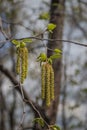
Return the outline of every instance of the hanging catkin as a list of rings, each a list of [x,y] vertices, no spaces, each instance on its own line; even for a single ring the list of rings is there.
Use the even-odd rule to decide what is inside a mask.
[[[54,71],[51,65],[50,68],[50,96],[53,101],[54,99]]]
[[[28,67],[28,51],[26,47],[18,47],[17,52],[17,58],[16,71],[18,75],[19,73],[20,78],[20,82],[23,83],[27,75]]]
[[[46,105],[49,106],[50,104],[50,69],[49,64],[46,64],[46,75],[45,79],[46,83],[45,90],[46,88]]]
[[[16,73],[19,74],[20,74],[21,61],[20,53],[20,49],[18,47],[17,52],[17,58],[16,69]]]
[[[41,90],[42,95],[41,93],[42,99],[45,99],[45,84],[46,80],[45,82],[46,74],[46,65],[44,64],[42,64],[41,69],[41,81],[42,85]]]
[[[41,70],[41,81],[42,85],[41,90],[42,99],[45,99],[46,105],[49,106],[51,102],[52,99],[53,101],[54,97],[54,72],[51,64],[47,63],[42,63]]]
[[[25,46],[24,50],[25,48],[25,79],[27,77],[28,69],[28,50]]]

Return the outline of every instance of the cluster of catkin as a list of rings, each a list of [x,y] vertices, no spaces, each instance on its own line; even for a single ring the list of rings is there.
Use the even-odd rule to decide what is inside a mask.
[[[20,82],[23,83],[27,75],[28,69],[28,52],[27,47],[18,47],[17,50],[17,57],[16,70],[17,74],[19,74],[20,78]]]
[[[51,64],[47,63],[42,63],[41,68],[41,82],[42,80],[41,84],[42,82],[41,93],[42,99],[45,99],[46,104],[48,107],[51,103],[51,102],[54,98],[54,71]]]

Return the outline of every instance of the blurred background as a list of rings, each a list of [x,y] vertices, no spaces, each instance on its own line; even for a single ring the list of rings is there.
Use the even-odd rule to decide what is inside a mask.
[[[54,0],[55,2],[52,6],[52,0],[0,0],[0,64],[2,65],[14,75],[18,81],[18,77],[15,72],[16,56],[16,51],[15,46],[11,43],[9,39],[29,37],[40,34],[45,30],[50,20],[50,10],[52,14],[51,6],[57,7],[60,12],[56,12],[62,14],[62,6],[59,4],[55,5],[57,2],[61,2],[63,0]],[[87,47],[74,44],[70,42],[62,42],[63,46],[62,47],[63,54],[62,58],[61,73],[62,73],[61,80],[61,88],[60,92],[59,99],[58,109],[56,113],[56,124],[60,126],[61,130],[87,130],[87,56],[86,58],[87,52]],[[6,75],[4,75],[0,70],[0,130],[16,130],[22,117],[23,110],[22,101],[20,94],[15,90],[14,86]],[[63,30],[62,39],[70,41],[75,41],[87,45],[87,0],[64,0],[65,4],[64,3],[65,9],[63,14],[64,20],[64,25]],[[27,43],[27,47],[29,51],[29,59],[28,76],[24,83],[24,89],[32,100],[36,103],[42,108],[41,92],[40,94],[41,89],[41,85],[40,66],[36,59],[41,52],[46,52],[47,50],[46,45],[47,47],[48,42],[46,41],[33,40],[33,43]],[[33,125],[32,121],[34,117],[34,113],[29,105],[25,105],[26,113],[25,118],[23,122],[23,127],[19,130],[33,129]],[[48,39],[48,33],[46,32],[43,37]]]

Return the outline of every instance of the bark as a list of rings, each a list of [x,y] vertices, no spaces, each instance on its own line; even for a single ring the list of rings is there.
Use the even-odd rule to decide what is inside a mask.
[[[62,39],[63,32],[64,16],[65,4],[65,0],[51,0],[51,7],[50,11],[51,15],[50,13],[51,19],[50,17],[50,22],[56,24],[57,27],[56,28],[50,36],[50,38],[55,39]],[[62,63],[62,58],[58,59],[53,62],[53,66],[55,75],[55,98],[53,102],[52,103],[51,107],[47,110],[50,121],[50,124],[54,124],[56,121],[57,114],[58,110],[59,100],[60,91],[61,83],[61,70],[62,66],[61,61]],[[49,42],[48,44],[48,48],[49,48],[53,49],[58,48],[62,50],[62,42],[60,41],[61,42],[57,41],[53,41],[55,42]],[[51,54],[52,55],[53,52],[49,50],[47,52],[48,58]]]

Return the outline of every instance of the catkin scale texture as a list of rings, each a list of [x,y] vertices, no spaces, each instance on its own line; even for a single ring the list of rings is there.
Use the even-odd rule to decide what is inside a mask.
[[[54,71],[51,65],[50,68],[50,96],[53,101],[54,99]]]
[[[25,50],[25,79],[27,77],[28,69],[28,51],[26,47],[24,48]]]
[[[49,106],[50,104],[50,71],[49,64],[46,64],[46,80],[45,78],[46,82],[46,105]]]
[[[20,53],[20,49],[18,49],[17,52],[17,57],[16,70],[17,74],[20,74],[20,70],[21,62]]]
[[[20,82],[23,83],[27,75],[28,67],[28,51],[26,47],[19,47],[17,51],[17,59],[16,72],[19,74],[20,78]]]
[[[48,107],[51,103],[51,100],[55,99],[54,98],[54,71],[51,64],[47,63],[43,63],[41,66],[41,84],[42,82],[41,89],[41,93],[42,99],[45,99],[46,104]]]
[[[41,93],[42,99],[45,99],[45,80],[46,76],[45,78],[46,72],[46,65],[44,63],[41,67]]]

